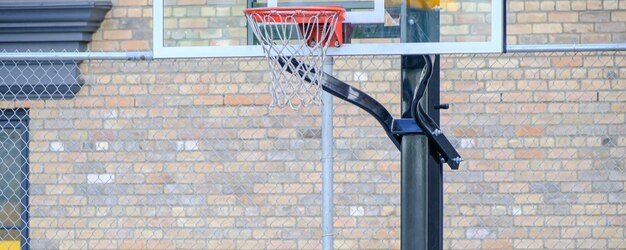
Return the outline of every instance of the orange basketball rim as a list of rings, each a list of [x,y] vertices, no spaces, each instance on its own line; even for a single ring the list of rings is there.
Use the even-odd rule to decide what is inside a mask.
[[[345,9],[339,6],[312,6],[310,7],[278,7],[256,8],[249,8],[244,10],[245,14],[251,17],[258,23],[296,23],[301,33],[310,32],[311,36],[307,37],[307,44],[312,45],[319,44],[341,46],[343,42],[342,35],[342,24],[344,20]],[[334,25],[334,33],[330,36],[324,36],[326,24]],[[320,38],[326,41],[319,41]]]

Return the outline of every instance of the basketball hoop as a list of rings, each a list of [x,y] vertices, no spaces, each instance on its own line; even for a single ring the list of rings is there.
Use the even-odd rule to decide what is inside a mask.
[[[288,106],[295,109],[312,104],[321,104],[322,65],[327,49],[330,45],[338,47],[342,45],[342,25],[345,9],[335,6],[324,6],[322,7],[290,7],[252,8],[244,10],[248,23],[263,49],[268,61],[272,84],[271,86],[272,106],[284,107]]]

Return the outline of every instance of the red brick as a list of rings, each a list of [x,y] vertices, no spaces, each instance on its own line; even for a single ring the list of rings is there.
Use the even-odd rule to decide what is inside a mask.
[[[551,22],[577,22],[578,20],[578,13],[576,12],[552,12],[548,14],[548,21]]]
[[[517,149],[515,153],[515,157],[517,158],[524,159],[541,159],[545,158],[545,149]]]
[[[482,248],[485,249],[511,249],[513,248],[512,243],[510,240],[502,239],[498,239],[500,240],[484,240],[483,243]]]
[[[104,39],[111,40],[116,40],[131,39],[132,37],[132,32],[129,30],[107,30],[103,32]]]
[[[254,96],[244,95],[227,95],[225,96],[224,97],[224,104],[227,105],[234,105],[232,106],[241,105],[250,105],[254,103]]]
[[[144,6],[148,5],[148,0],[118,0],[118,4],[116,5],[123,6]]]
[[[208,19],[204,18],[184,18],[186,19],[181,19],[179,22],[179,27],[182,28],[207,28],[208,26]]]
[[[583,58],[579,56],[575,57],[556,57],[551,59],[551,63],[554,67],[563,68],[575,67],[579,67],[583,66]]]
[[[150,42],[146,40],[137,40],[133,41],[125,41],[121,43],[121,49],[126,51],[130,51],[147,50],[150,48]]]
[[[174,181],[173,177],[169,174],[148,174],[146,177],[146,183],[173,183]]]
[[[204,5],[206,4],[206,0],[178,0],[177,3],[177,5]]]
[[[520,137],[529,136],[544,136],[545,134],[545,127],[531,126],[527,126],[519,128],[516,131],[516,136]]]

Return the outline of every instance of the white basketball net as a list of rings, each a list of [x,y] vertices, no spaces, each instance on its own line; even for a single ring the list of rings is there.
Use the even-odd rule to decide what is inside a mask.
[[[334,34],[336,25],[339,19],[340,13],[332,11],[321,11],[312,15],[310,11],[288,11],[272,10],[272,14],[246,13],[248,23],[265,52],[271,75],[271,89],[272,101],[271,106],[284,107],[288,106],[295,109],[313,104],[321,104],[321,85],[323,61],[329,44],[330,37]],[[292,57],[301,63],[294,65]],[[303,24],[298,25],[297,20],[305,20]],[[320,22],[320,18],[329,20],[325,22]]]

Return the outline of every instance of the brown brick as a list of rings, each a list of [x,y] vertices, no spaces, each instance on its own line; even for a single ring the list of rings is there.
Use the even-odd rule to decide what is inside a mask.
[[[208,28],[208,19],[202,18],[183,18],[185,19],[180,19],[179,23],[179,27],[182,28]]]
[[[542,3],[541,1],[540,7],[542,11],[553,11],[555,8],[556,3],[553,1],[543,1]]]
[[[208,0],[178,0],[177,3],[177,4],[182,6],[183,5],[205,5],[207,1]]]
[[[254,103],[254,96],[237,95],[235,96],[231,95],[227,95],[225,96],[224,97],[224,104],[227,105],[235,105],[233,106],[240,105],[250,105]]]
[[[146,6],[148,2],[147,0],[118,0],[117,4],[120,6]]]
[[[545,150],[543,149],[520,149],[516,151],[515,156],[516,158],[525,159],[542,159],[546,156],[544,154]]]
[[[516,136],[522,137],[525,136],[544,136],[545,134],[545,127],[531,126],[527,126],[519,128],[516,131]]]
[[[510,24],[508,25],[507,26],[507,34],[510,35],[524,34],[528,34],[532,32],[532,25],[530,24]]]
[[[517,110],[518,112],[523,113],[542,113],[546,112],[547,106],[546,104],[519,104]],[[529,100],[531,99],[530,97],[525,100]]]
[[[551,59],[551,63],[553,66],[561,68],[578,67],[582,66],[583,64],[582,58],[578,57],[556,57],[558,58],[553,58]]]
[[[89,46],[92,51],[118,51],[120,48],[120,46],[118,42],[104,41],[94,41],[90,43]]]
[[[576,246],[580,249],[584,249],[582,248],[589,249],[593,248],[596,249],[601,249],[606,248],[607,242],[605,239],[582,239],[578,241],[577,242]]]
[[[587,12],[582,12],[580,15],[580,21],[582,22],[597,23],[606,22],[610,21],[611,16],[606,13],[607,12],[601,11],[585,11]]]
[[[537,13],[521,13],[517,14],[517,22],[520,23],[542,23],[546,21],[547,19],[547,15],[548,14],[539,12]]]
[[[609,239],[607,247],[613,249],[622,249],[626,248],[626,241],[623,240],[623,238],[621,239]]]
[[[172,183],[173,181],[173,177],[169,174],[149,174],[147,175],[146,176],[146,183]]]
[[[536,11],[540,10],[540,2],[538,1],[524,1],[524,10],[527,11]]]
[[[545,242],[545,247],[553,249],[560,248],[564,248],[575,249],[576,244],[574,239],[547,239]]]
[[[595,31],[599,33],[605,33],[607,32],[611,33],[622,32],[626,31],[626,24],[623,22],[618,22],[616,23],[608,23],[596,24],[596,26]]]
[[[455,23],[462,24],[475,24],[484,23],[485,21],[485,16],[481,14],[457,14],[459,15],[455,15]]]
[[[508,6],[507,10],[511,12],[519,12],[524,10],[524,3],[521,1],[509,1],[507,2]]]
[[[552,12],[548,14],[548,21],[551,22],[578,22],[578,13],[574,12]]]
[[[116,40],[120,40],[129,39],[132,37],[132,32],[129,30],[112,30],[106,31],[105,29],[104,34],[104,39]]]
[[[504,239],[494,240],[486,239],[488,240],[484,240],[482,247],[482,248],[487,249],[512,249],[513,247],[512,242],[509,240]]]
[[[144,14],[144,10],[140,8],[129,8],[127,12],[128,17],[133,18],[138,18],[143,16]],[[152,17],[150,16],[152,15],[148,16],[146,17]]]
[[[541,24],[533,24],[532,27],[532,32],[536,34],[544,34],[561,33],[563,32],[563,28],[561,24],[555,23],[543,23]]]
[[[586,10],[587,8],[587,1],[579,0],[574,0],[576,1],[571,1],[571,9],[574,10]]]
[[[150,43],[149,41],[141,40],[136,40],[134,41],[123,41],[121,44],[121,49],[127,51],[131,51],[148,50],[150,47]]]
[[[205,105],[223,105],[224,103],[224,97],[222,96],[217,96],[211,95],[209,96],[202,96],[194,97],[193,100],[193,104],[196,105],[204,106]]]
[[[582,43],[603,43],[607,41],[610,41],[610,34],[583,34],[581,40]]]
[[[614,11],[616,12],[611,12],[611,20],[615,22],[625,22],[626,20],[626,11]]]

